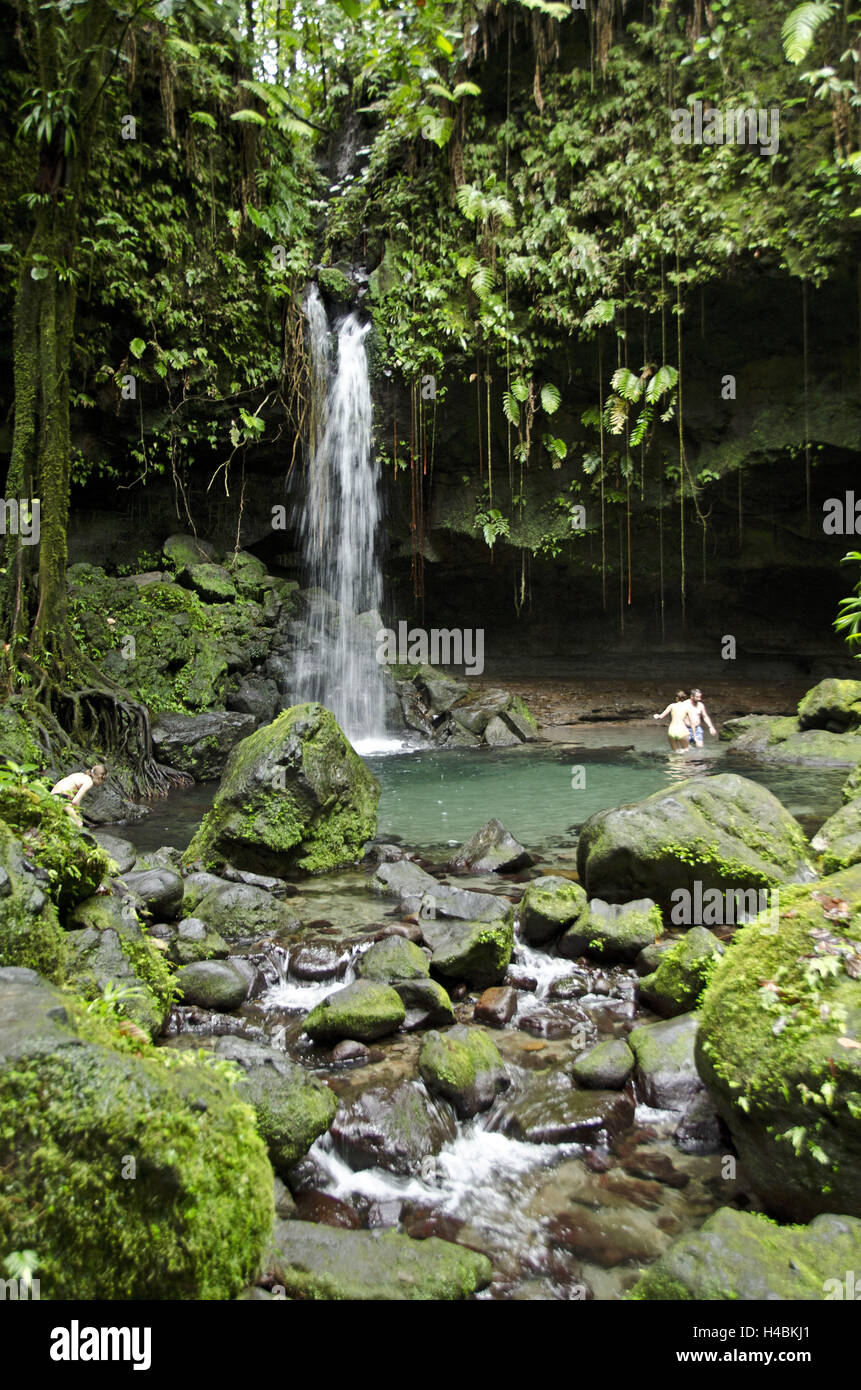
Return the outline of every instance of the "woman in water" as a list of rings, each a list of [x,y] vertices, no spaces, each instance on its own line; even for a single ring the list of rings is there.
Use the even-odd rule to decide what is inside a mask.
[[[662,713],[653,715],[654,720],[660,720],[669,715],[670,721],[668,732],[668,736],[671,748],[675,751],[681,751],[687,748],[691,727],[687,696],[684,691],[678,691],[674,702],[670,703]]]
[[[95,764],[89,771],[73,773],[63,778],[52,787],[51,794],[63,797],[69,802],[69,810],[72,817],[80,823],[80,813],[75,809],[79,805],[83,798],[92,787],[101,785],[105,781],[107,774],[107,768],[101,764]]]

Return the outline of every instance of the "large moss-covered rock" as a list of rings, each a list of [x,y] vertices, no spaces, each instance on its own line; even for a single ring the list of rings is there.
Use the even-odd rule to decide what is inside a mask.
[[[541,876],[529,884],[516,908],[516,914],[524,940],[532,944],[543,944],[587,919],[588,907],[586,894],[582,887],[568,879],[555,876]]]
[[[630,1293],[632,1299],[656,1301],[717,1301],[721,1300],[766,1301],[817,1301],[841,1296],[834,1289],[845,1281],[845,1271],[856,1270],[861,1262],[861,1220],[832,1215],[820,1215],[808,1226],[779,1226],[761,1214],[722,1208],[711,1215],[700,1229],[682,1237],[646,1271]]]
[[[807,861],[805,839],[800,826],[771,793],[754,782],[732,773],[690,780],[630,804],[595,814],[583,826],[578,847],[578,871],[589,895],[616,902],[649,895],[662,906],[670,906],[673,893],[681,888],[693,893],[696,881],[704,890],[763,888],[808,880],[814,873]]]
[[[850,801],[824,823],[811,842],[812,848],[822,856],[822,868],[824,873],[828,874],[850,866],[861,861],[861,796]]]
[[[698,926],[693,928],[662,956],[656,970],[645,976],[640,982],[639,989],[640,999],[650,1008],[667,1018],[694,1010],[711,973],[724,948],[717,938],[707,928]]]
[[[364,1042],[372,1041],[396,1030],[404,1021],[406,1013],[405,1005],[394,989],[386,985],[367,980],[359,980],[330,995],[312,1010],[304,1020],[304,1029],[316,1042],[329,1043],[348,1038]]]
[[[303,925],[286,903],[266,890],[251,884],[221,882],[195,900],[194,890],[183,899],[183,911],[188,910],[193,902],[195,916],[205,922],[208,927],[230,941],[262,935],[276,935],[295,931]]]
[[[21,844],[8,826],[0,820],[0,967],[30,967],[54,982],[62,982],[67,955],[67,943],[54,906],[31,869],[27,869]]]
[[[397,981],[421,979],[429,976],[430,968],[427,955],[414,943],[401,937],[392,936],[375,943],[360,959],[356,970],[360,978],[386,983]]]
[[[236,1063],[242,1072],[242,1079],[237,1085],[237,1094],[251,1105],[257,1117],[258,1128],[266,1143],[272,1164],[276,1171],[284,1174],[307,1153],[314,1141],[329,1128],[338,1108],[337,1097],[326,1084],[287,1060],[282,1052],[237,1037],[221,1037],[215,1045],[216,1055]]]
[[[829,678],[824,680],[805,694],[798,706],[798,721],[801,729],[823,729],[836,733],[843,733],[861,727],[861,681]]]
[[[94,999],[105,993],[121,991],[116,1006],[120,1013],[154,1037],[162,1030],[174,995],[174,978],[153,938],[143,929],[130,898],[123,901],[113,896],[95,895],[77,906],[67,920],[68,981],[85,998]]]
[[[854,765],[861,757],[861,735],[853,730],[841,733],[822,728],[801,728],[795,717],[744,716],[726,721],[721,730],[720,739],[732,742],[734,751],[772,762],[780,762],[805,766],[833,766]]]
[[[248,996],[248,981],[242,971],[229,959],[198,961],[182,967],[177,973],[176,984],[184,1003],[221,1013],[228,1013],[240,1007]]]
[[[91,835],[80,827],[69,813],[67,800],[32,787],[8,785],[0,787],[0,816],[21,840],[27,857],[47,872],[46,891],[62,914],[77,903],[93,894],[108,871],[108,857]]]
[[[633,962],[642,950],[653,944],[663,929],[661,913],[657,904],[648,898],[617,904],[608,903],[595,897],[589,904],[589,912],[586,924],[568,930],[560,943],[560,954],[571,957],[582,954],[584,949],[573,949],[582,931],[589,933],[584,952],[597,959],[609,962]]]
[[[460,1118],[465,1119],[489,1108],[498,1094],[509,1087],[510,1080],[498,1049],[486,1032],[479,1028],[459,1025],[444,1033],[432,1032],[424,1038],[419,1058],[419,1071],[429,1090],[449,1101]]]
[[[197,1059],[129,1043],[30,972],[0,971],[0,1168],[5,1176],[0,1193],[0,1250],[36,1250],[42,1299],[222,1299],[234,1297],[257,1273],[273,1216],[271,1170],[250,1109],[237,1098],[229,1081]]]
[[[216,603],[233,601],[237,596],[237,591],[229,572],[221,566],[210,562],[186,565],[178,575],[180,583],[193,589],[204,601]]]
[[[419,1241],[392,1231],[355,1231],[297,1221],[277,1222],[267,1263],[274,1280],[285,1289],[288,1298],[354,1301],[397,1301],[412,1300],[445,1301],[467,1298],[490,1282],[493,1270],[486,1256],[434,1237]]]
[[[786,1220],[804,1220],[825,1211],[861,1215],[861,864],[812,885],[781,892],[779,928],[774,932],[769,919],[758,919],[738,932],[710,981],[702,1000],[696,1057],[699,1071],[730,1131],[750,1181],[772,1213]]]
[[[424,940],[432,948],[431,967],[446,980],[464,981],[473,988],[482,989],[502,982],[511,959],[514,940],[513,917],[509,916],[490,922],[445,922],[438,920],[421,922]]]
[[[187,863],[201,857],[209,868],[229,861],[243,868],[279,874],[294,869],[317,873],[360,859],[366,842],[375,834],[379,785],[352,748],[331,713],[319,704],[304,704],[284,711],[275,721],[244,740],[233,750],[212,807],[187,852]]]

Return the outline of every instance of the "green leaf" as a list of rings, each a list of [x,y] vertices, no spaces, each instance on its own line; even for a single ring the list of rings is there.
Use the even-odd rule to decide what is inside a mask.
[[[358,19],[361,15],[361,5],[360,0],[337,0],[340,7],[347,17],[354,21]]]
[[[519,426],[520,422],[520,410],[517,400],[510,391],[503,392],[503,410],[506,418],[513,426]]]
[[[129,342],[129,350],[135,358],[141,358],[146,349],[146,344],[143,339],[136,337]]]
[[[518,377],[513,380],[511,386],[512,393],[516,400],[523,404],[527,400],[529,392],[528,383],[522,378]]]
[[[50,274],[50,269],[44,266],[33,266],[30,273],[31,277],[34,281],[40,281],[47,278]]]
[[[540,398],[542,407],[548,415],[554,414],[561,404],[561,395],[557,387],[551,383],[545,383],[541,389]]]
[[[452,93],[453,99],[457,100],[464,96],[477,96],[481,95],[481,88],[475,83],[468,81],[463,81],[456,84]]]
[[[194,111],[190,113],[190,120],[196,123],[203,124],[214,130],[218,127],[214,117],[209,112],[203,111]]]
[[[635,402],[639,400],[643,389],[643,384],[640,378],[626,367],[620,367],[615,371],[611,380],[612,390],[627,401]]]
[[[452,44],[442,33],[438,33],[435,38],[435,42],[438,49],[445,55],[451,57],[454,53],[454,49]]]
[[[236,121],[253,123],[264,127],[266,123],[266,118],[258,112],[248,108],[244,108],[231,115],[231,120]]]
[[[816,38],[819,29],[828,21],[839,7],[833,0],[828,0],[824,3],[813,3],[809,0],[795,8],[787,17],[782,27],[781,34],[785,55],[789,62],[797,65],[806,57]]]

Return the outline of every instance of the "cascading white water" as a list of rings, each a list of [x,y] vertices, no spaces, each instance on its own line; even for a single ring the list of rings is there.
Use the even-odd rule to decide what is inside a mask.
[[[350,741],[362,751],[369,751],[385,739],[385,691],[381,668],[377,661],[375,635],[381,626],[382,583],[379,556],[380,507],[379,470],[371,448],[372,408],[365,338],[368,328],[352,313],[339,324],[334,352],[326,311],[315,286],[310,289],[305,303],[313,381],[310,464],[306,480],[300,518],[308,583],[316,591],[309,616],[307,642],[298,655],[294,696],[297,701],[316,700],[331,709]]]

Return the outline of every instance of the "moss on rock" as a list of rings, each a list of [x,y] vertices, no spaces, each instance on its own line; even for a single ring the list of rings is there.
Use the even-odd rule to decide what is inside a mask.
[[[330,995],[312,1010],[305,1018],[303,1028],[316,1042],[329,1043],[345,1038],[368,1042],[395,1031],[404,1021],[406,1013],[404,1003],[394,990],[386,985],[367,980],[360,980]]]
[[[250,1109],[235,1096],[232,1082],[214,1066],[190,1055],[132,1046],[115,1030],[85,1014],[73,1001],[33,976],[27,979],[0,977],[0,1164],[5,1178],[0,1196],[0,1250],[36,1249],[43,1299],[231,1299],[256,1276],[272,1220],[272,1173]]]
[[[828,874],[850,866],[861,861],[861,796],[850,801],[824,823],[812,841],[812,848],[822,856],[822,868],[824,873]]]
[[[703,995],[696,1051],[698,1069],[732,1135],[750,1181],[773,1213],[788,1220],[804,1220],[825,1211],[861,1215],[861,868],[859,864],[811,885],[781,891],[778,930],[771,928],[770,913],[738,931]]]
[[[23,967],[32,969],[48,979],[58,983],[62,981],[68,954],[65,934],[60,926],[56,910],[32,874],[25,869],[23,848],[9,827],[0,820],[0,967]]]
[[[668,1017],[693,1011],[724,948],[717,938],[706,927],[694,927],[684,937],[662,956],[655,971],[641,979],[639,989],[641,1000],[656,1012]]]
[[[61,914],[94,893],[109,870],[108,856],[90,834],[82,830],[69,813],[68,802],[36,787],[7,785],[0,788],[0,816],[22,840],[28,857],[48,873],[47,890]]]
[[[365,843],[375,835],[379,784],[352,748],[331,713],[319,704],[304,704],[285,710],[273,723],[259,730],[233,748],[213,805],[185,854],[185,863],[201,858],[209,869],[230,862],[248,869],[280,873],[294,868],[310,873],[322,872],[360,859]]]
[[[510,1084],[502,1058],[496,1045],[485,1031],[475,1026],[458,1025],[443,1033],[432,1031],[423,1040],[419,1060],[419,1072],[429,1090],[449,1101],[461,1119],[469,1118],[490,1106],[498,1093]]]

